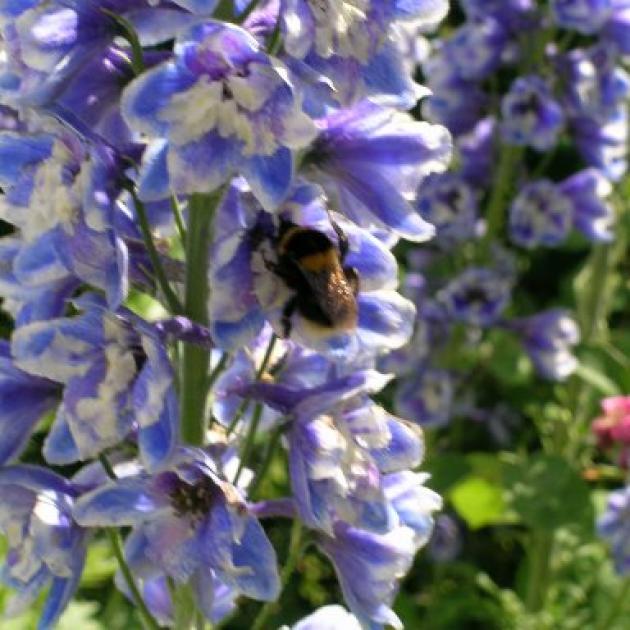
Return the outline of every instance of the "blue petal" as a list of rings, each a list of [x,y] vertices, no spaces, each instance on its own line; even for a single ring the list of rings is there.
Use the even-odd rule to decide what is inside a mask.
[[[139,442],[142,459],[150,471],[164,466],[173,452],[179,435],[179,419],[178,402],[173,383],[174,376],[167,352],[160,342],[146,334],[142,340],[147,359],[134,384],[132,396],[136,422],[139,428]]]
[[[178,5],[194,13],[204,15],[211,15],[218,3],[218,0],[172,0]]]
[[[196,602],[205,616],[214,624],[218,623],[235,609],[235,602],[237,595],[236,591],[219,580],[211,569],[202,567],[195,574],[192,581],[196,596]]]
[[[410,109],[414,107],[421,93],[419,87],[412,79],[401,53],[395,44],[387,43],[381,47],[378,53],[371,58],[363,73],[364,82],[369,93],[376,96],[380,102],[403,109]]]
[[[154,201],[163,199],[169,197],[171,193],[167,164],[168,146],[168,140],[161,139],[150,143],[143,156],[138,187],[138,197],[144,201]]]
[[[82,458],[69,427],[63,406],[61,406],[58,411],[57,415],[44,443],[43,454],[46,460],[50,463],[56,465],[64,465],[76,462]]]
[[[363,347],[375,352],[399,348],[411,339],[415,318],[415,307],[412,303],[393,291],[385,290],[362,294],[358,297],[359,313],[358,334]]]
[[[166,394],[160,414],[154,423],[146,427],[140,426],[138,438],[142,459],[149,471],[164,467],[168,462],[174,450],[179,435],[178,408],[178,402],[174,390],[170,389]]]
[[[125,385],[129,385],[133,375],[127,364],[126,372],[117,370],[120,365],[120,355],[117,362],[108,361],[104,354],[93,361],[86,372],[69,380],[66,386],[63,400],[64,410],[74,439],[83,459],[95,457],[104,449],[115,445],[126,437],[132,428],[132,419],[127,407],[129,393]]]
[[[253,193],[264,208],[269,212],[273,212],[287,196],[293,177],[293,157],[291,151],[286,148],[281,148],[271,156],[255,156],[246,161],[242,166],[242,172],[251,187]]]
[[[6,132],[0,135],[0,184],[4,187],[12,187],[19,178],[25,168],[34,165],[51,156],[54,140],[53,136],[46,135],[29,135]]]
[[[417,426],[394,417],[390,416],[387,423],[391,437],[386,447],[369,451],[376,462],[380,471],[384,473],[415,468],[422,462],[424,455],[424,444],[422,432]]]
[[[351,171],[340,172],[338,176],[341,183],[349,195],[347,203],[341,207],[353,218],[362,212],[354,210],[350,213],[351,208],[358,202],[363,210],[373,215],[382,224],[388,227],[404,238],[418,242],[424,241],[433,237],[435,230],[432,225],[424,221],[393,185],[373,166],[364,165],[359,176]]]
[[[126,297],[128,286],[128,253],[126,243],[110,230],[103,232],[98,232],[89,228],[84,222],[74,224],[74,230],[72,234],[67,234],[65,245],[63,249],[66,265],[81,279],[105,291],[111,308],[117,308]]]
[[[9,347],[6,341],[0,341],[0,466],[19,456],[39,419],[48,411],[55,407],[58,397],[56,387],[50,382],[35,378],[15,368],[11,360]]]
[[[434,24],[443,19],[449,11],[449,4],[448,0],[394,0],[393,7],[393,15],[398,19],[403,20],[407,19],[414,20],[425,20],[430,24]]]
[[[82,572],[86,554],[85,546],[82,544],[80,549],[75,550],[75,566],[71,577],[65,578],[61,578],[57,577],[53,578],[52,584],[38,624],[38,630],[48,630],[53,628],[56,622],[74,595],[78,587]]]
[[[46,490],[52,490],[72,496],[76,493],[74,488],[69,481],[53,472],[38,466],[27,464],[18,464],[0,469],[0,486],[7,485],[16,485],[36,493]]]
[[[181,30],[192,25],[198,18],[185,12],[174,9],[154,7],[152,8],[141,8],[125,12],[124,16],[133,26],[143,47],[155,46],[176,37]],[[182,1],[177,4],[183,5]],[[212,0],[215,4],[217,0]]]
[[[326,517],[328,510],[317,510],[313,504],[314,497],[312,495],[307,470],[307,463],[303,454],[298,444],[293,443],[294,439],[299,437],[296,427],[292,434],[292,441],[289,450],[289,474],[293,498],[296,503],[300,517],[308,526],[326,529]]]
[[[356,268],[359,274],[360,291],[371,291],[384,288],[395,288],[398,282],[398,267],[396,259],[383,242],[365,230],[359,228],[350,223],[342,225],[352,245],[344,264],[347,266]]]
[[[193,85],[198,78],[191,74],[183,72],[180,67],[169,61],[143,73],[126,87],[121,98],[121,109],[124,117],[131,128],[137,131],[143,132],[150,136],[164,137],[168,135],[169,124],[166,120],[160,119],[159,113],[169,103],[172,96],[187,89]]]
[[[74,374],[83,373],[94,357],[90,355],[103,344],[101,313],[90,312],[71,319],[64,318],[34,322],[16,329],[12,338],[11,349],[18,367],[33,374],[63,382],[69,380]]]
[[[10,18],[14,18],[20,15],[29,9],[39,4],[40,0],[3,0],[0,4],[0,15]]]
[[[150,519],[159,509],[168,506],[168,498],[159,494],[151,485],[151,479],[145,475],[131,478],[124,478],[88,493],[78,499],[74,507],[73,514],[76,521],[80,524],[87,527],[118,526],[131,526],[140,524],[144,521]]]
[[[181,146],[170,145],[167,158],[169,175],[173,192],[186,195],[194,193],[211,192],[215,190],[224,183],[233,175],[239,156],[238,146],[239,142],[231,138],[223,138],[214,132],[210,132],[198,140]]]
[[[257,519],[247,516],[244,532],[239,542],[233,544],[232,549],[233,564],[237,567],[247,567],[250,571],[237,572],[234,581],[239,591],[249,597],[264,601],[273,601],[277,599],[280,593],[280,581],[277,568],[277,559],[274,549]]]
[[[213,338],[218,346],[228,351],[232,351],[244,346],[258,334],[264,325],[265,319],[260,309],[256,309],[237,321],[213,321],[211,329]]]
[[[35,286],[60,280],[68,276],[69,271],[60,254],[60,247],[62,235],[59,229],[53,229],[45,232],[32,241],[24,244],[14,262],[14,273],[19,281],[27,285]]]

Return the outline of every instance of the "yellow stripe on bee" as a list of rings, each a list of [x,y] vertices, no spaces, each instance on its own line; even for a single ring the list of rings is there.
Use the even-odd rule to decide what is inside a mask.
[[[324,271],[330,271],[338,267],[338,258],[337,253],[332,248],[326,251],[308,255],[300,258],[299,261],[300,266],[309,272],[316,273]]]

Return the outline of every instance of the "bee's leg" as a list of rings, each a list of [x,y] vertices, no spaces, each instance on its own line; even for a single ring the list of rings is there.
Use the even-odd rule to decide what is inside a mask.
[[[355,267],[344,267],[343,269],[344,275],[347,281],[349,286],[350,286],[355,297],[358,295],[360,286],[359,273]]]
[[[339,253],[341,262],[343,263],[348,253],[349,249],[349,242],[347,236],[343,230],[334,220],[330,214],[329,210],[329,221],[337,236]]]
[[[264,254],[261,254],[262,259],[266,269],[273,272],[277,274],[278,272],[278,264],[275,262],[265,257]]]
[[[297,307],[298,300],[297,295],[295,295],[287,301],[283,309],[281,320],[282,329],[283,331],[282,338],[286,339],[290,336],[292,325],[291,318],[295,311]]]

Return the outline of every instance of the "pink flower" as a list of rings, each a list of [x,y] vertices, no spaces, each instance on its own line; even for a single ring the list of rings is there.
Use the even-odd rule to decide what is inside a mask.
[[[622,466],[627,467],[630,459],[630,396],[614,396],[602,400],[601,404],[603,415],[595,419],[592,426],[592,429],[598,439],[600,448],[606,449],[611,448],[617,445],[621,445],[620,462]]]

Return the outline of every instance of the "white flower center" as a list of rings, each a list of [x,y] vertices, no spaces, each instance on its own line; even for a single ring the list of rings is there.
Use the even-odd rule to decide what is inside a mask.
[[[69,150],[60,142],[55,142],[51,157],[45,160],[38,168],[34,178],[33,190],[29,202],[29,208],[24,211],[15,223],[21,228],[24,239],[28,241],[32,240],[59,224],[66,226],[71,224],[81,208],[84,187],[85,169],[80,172],[70,184],[67,180],[67,166],[72,158]]]
[[[160,119],[169,122],[171,126],[169,136],[170,140],[176,144],[182,145],[193,141],[214,130],[223,138],[235,136],[245,143],[243,154],[251,156],[255,153],[268,155],[274,153],[277,148],[277,142],[268,124],[255,125],[255,119],[282,80],[274,68],[260,64],[250,64],[247,76],[232,73],[220,80],[213,80],[207,76],[203,76],[189,89],[173,96],[168,104],[159,114]]]
[[[355,57],[362,61],[367,61],[372,51],[370,39],[364,31],[367,24],[367,16],[370,6],[370,0],[308,0],[315,23],[315,46],[317,54],[326,58],[335,53],[345,57]]]

